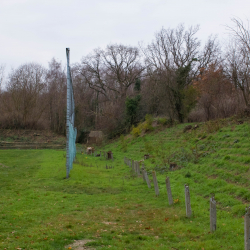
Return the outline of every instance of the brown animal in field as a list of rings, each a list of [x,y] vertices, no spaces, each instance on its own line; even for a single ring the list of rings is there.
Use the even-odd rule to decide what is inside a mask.
[[[88,154],[93,154],[94,152],[94,147],[87,147],[86,152]]]

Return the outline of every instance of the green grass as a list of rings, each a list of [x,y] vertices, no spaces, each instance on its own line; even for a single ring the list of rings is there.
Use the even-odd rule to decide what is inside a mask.
[[[183,133],[184,124],[157,132],[155,131],[142,137],[133,138],[128,136],[111,144],[106,145],[102,150],[112,150],[114,155],[114,161],[107,161],[102,158],[97,158],[78,153],[77,158],[69,179],[65,179],[65,152],[53,150],[0,150],[0,186],[1,190],[0,199],[0,249],[62,249],[76,240],[89,239],[93,241],[86,244],[96,249],[211,249],[244,249],[244,218],[245,208],[250,199],[249,170],[250,154],[250,125],[246,122],[241,125],[236,125],[233,121],[228,120],[216,124],[216,130],[211,128],[213,124],[203,124],[195,131]],[[136,160],[141,160],[146,152],[153,156],[144,162],[152,181],[151,171],[156,170],[160,193],[159,197],[155,196],[153,186],[150,190],[140,177],[135,177],[128,166],[123,163],[124,156]],[[217,203],[217,231],[210,234],[209,217],[209,199],[214,192]],[[191,218],[186,218],[185,211],[184,184],[189,183],[191,198],[191,203],[193,214]],[[166,192],[165,181],[166,176],[170,176],[173,198],[177,201],[173,206],[169,206]],[[169,170],[169,162],[176,162],[181,168],[173,172]],[[106,170],[106,165],[114,167]]]

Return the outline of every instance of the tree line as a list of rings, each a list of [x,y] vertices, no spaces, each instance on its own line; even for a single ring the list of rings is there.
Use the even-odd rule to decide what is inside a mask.
[[[220,45],[216,36],[210,36],[203,46],[197,36],[199,26],[193,26],[186,28],[182,23],[175,28],[162,28],[148,45],[129,46],[120,44],[111,44],[102,49],[98,48],[82,58],[82,61],[71,66],[75,100],[75,123],[78,131],[103,130],[110,138],[128,131],[132,126],[143,120],[146,114],[166,117],[170,123],[176,120],[181,123],[187,121],[194,122],[227,117],[239,113],[250,106],[250,31],[240,19],[232,19],[232,25],[226,27],[230,35],[229,40],[226,45]],[[4,73],[4,66],[0,67],[0,127],[7,129],[50,129],[55,132],[65,134],[66,114],[66,71],[62,64],[53,58],[47,68],[37,63],[26,63],[11,71],[6,80],[6,89],[1,89]]]

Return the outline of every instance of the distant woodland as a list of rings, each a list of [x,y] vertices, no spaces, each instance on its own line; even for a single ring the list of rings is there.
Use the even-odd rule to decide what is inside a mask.
[[[174,28],[163,28],[155,34],[150,45],[140,44],[136,47],[119,44],[109,44],[104,49],[98,48],[87,55],[83,56],[81,62],[71,65],[71,70],[74,89],[75,105],[75,124],[80,134],[92,130],[102,130],[110,139],[130,130],[132,126],[144,120],[146,115],[151,115],[155,117],[165,117],[170,125],[173,121],[184,122],[196,122],[228,117],[246,111],[250,105],[250,31],[247,25],[239,19],[232,19],[230,26],[225,27],[229,34],[228,41],[224,44],[220,44],[215,36],[211,36],[202,44],[197,36],[198,26],[186,27],[182,24]],[[7,129],[49,129],[57,133],[65,134],[66,102],[66,67],[53,58],[47,68],[37,63],[29,63],[21,65],[17,68],[12,70],[9,75],[4,75],[4,66],[0,67],[0,83],[5,79],[6,87],[0,89],[0,128]]]

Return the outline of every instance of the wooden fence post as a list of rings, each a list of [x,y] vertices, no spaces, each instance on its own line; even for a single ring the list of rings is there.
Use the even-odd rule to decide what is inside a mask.
[[[172,205],[173,203],[172,193],[171,190],[170,181],[169,177],[166,177],[166,186],[168,197],[169,205]]]
[[[154,184],[155,192],[156,196],[159,196],[159,189],[156,176],[156,172],[154,171],[152,171],[153,180]]]
[[[247,209],[246,207],[246,212],[244,220],[244,236],[245,246],[245,250],[250,250],[250,207],[248,207]]]
[[[189,187],[186,183],[185,186],[185,197],[186,211],[186,215],[188,218],[191,217],[192,213],[191,209],[190,196]]]
[[[131,160],[132,164],[132,170],[134,171],[135,170],[134,167],[134,160]]]
[[[148,177],[146,170],[144,170],[144,175],[146,182],[148,186],[148,188],[151,188],[151,185],[149,180]]]
[[[214,197],[213,195],[211,199],[210,197],[210,232],[214,232],[216,229],[216,200],[215,202]]]

